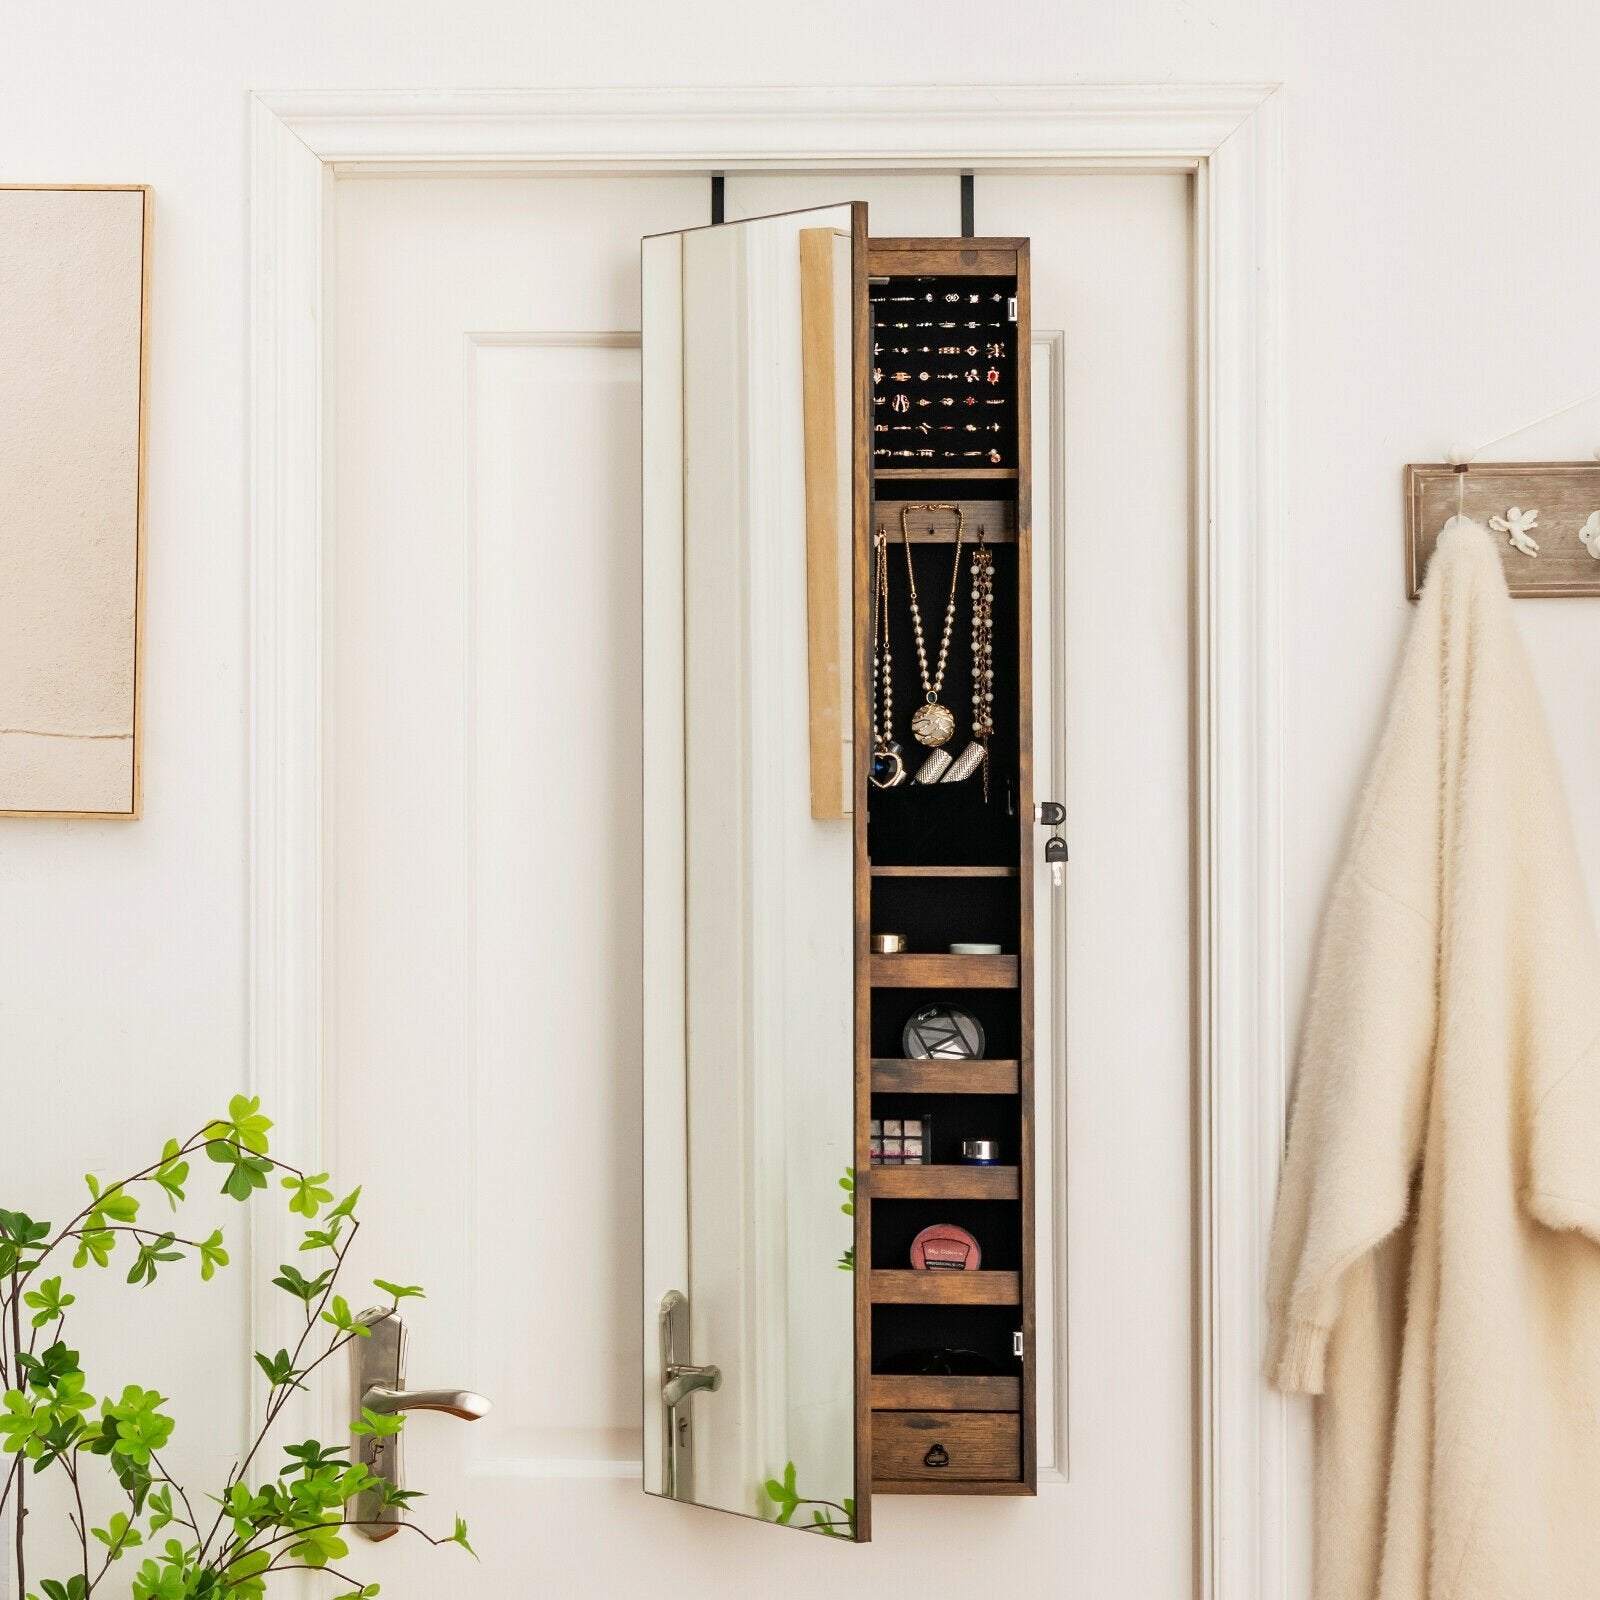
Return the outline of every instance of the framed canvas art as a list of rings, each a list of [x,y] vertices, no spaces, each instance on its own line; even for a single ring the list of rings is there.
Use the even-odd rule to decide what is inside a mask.
[[[151,195],[145,186],[0,186],[0,815],[135,818],[140,808],[140,681],[145,485],[145,423]]]

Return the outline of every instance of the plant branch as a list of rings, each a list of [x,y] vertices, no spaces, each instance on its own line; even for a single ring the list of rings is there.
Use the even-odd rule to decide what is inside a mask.
[[[275,1406],[269,1397],[267,1418],[250,1453],[240,1465],[236,1476],[230,1476],[228,1487],[242,1480],[245,1471],[286,1403],[290,1389],[304,1387],[302,1380],[308,1377],[337,1352],[342,1350],[359,1334],[347,1333],[336,1339],[290,1383],[274,1387],[282,1389],[282,1397]],[[225,1540],[219,1552],[218,1560],[226,1563],[236,1560],[254,1546],[257,1530],[241,1543],[234,1539]],[[207,1538],[207,1546],[220,1525],[224,1513],[220,1513]],[[385,1317],[392,1313],[385,1311]]]
[[[27,1594],[25,1541],[26,1505],[26,1479],[22,1469],[22,1453],[19,1451],[15,1484],[15,1557],[18,1593]],[[11,1275],[11,1300],[10,1304],[12,1357],[20,1378],[22,1364],[15,1358],[22,1347],[20,1308],[20,1278],[14,1270]]]
[[[84,1207],[51,1239],[44,1245],[37,1257],[22,1274],[20,1281],[24,1283],[44,1262],[65,1239],[76,1235],[77,1228],[96,1208],[105,1195],[125,1189],[127,1185],[147,1179],[169,1163],[193,1151],[200,1136],[196,1134],[171,1157],[165,1157],[141,1169],[132,1175],[106,1187]]]
[[[84,1581],[86,1596],[92,1589],[89,1574],[89,1559],[87,1523],[76,1465],[69,1454],[64,1453],[59,1459],[71,1483],[77,1508],[76,1518],[68,1517],[77,1532],[81,1549],[81,1569]]]
[[[128,1233],[140,1238],[158,1239],[168,1237],[164,1230],[151,1229],[129,1224],[107,1224],[101,1231],[115,1233]],[[199,1250],[202,1242],[174,1234],[170,1236],[170,1242]],[[83,1230],[73,1228],[62,1237],[82,1237]]]
[[[187,1512],[187,1518],[174,1519],[185,1524],[199,1537],[199,1531],[193,1508],[183,1486],[171,1476],[155,1451],[151,1451],[152,1462],[157,1469],[160,1479],[177,1492]]]
[[[354,1529],[381,1528],[412,1533],[433,1547],[438,1548],[459,1542],[452,1536],[435,1536],[416,1524],[408,1522],[392,1523],[376,1518],[340,1518],[337,1522],[316,1524],[317,1527]],[[309,1530],[305,1528],[288,1529],[257,1545],[252,1537],[249,1548],[256,1552],[264,1552],[289,1540],[302,1540]],[[276,1570],[279,1557],[290,1552],[280,1551],[273,1559],[273,1565]],[[245,1552],[242,1548],[232,1559]]]
[[[296,1381],[281,1386],[281,1393],[269,1393],[263,1424],[245,1456],[229,1474],[223,1498],[235,1484],[243,1481],[252,1463],[301,1378],[313,1371],[349,1340],[350,1334],[336,1341],[303,1372],[298,1372],[300,1358],[310,1335],[335,1288],[347,1254],[360,1230],[360,1221],[352,1216],[350,1232],[334,1251],[334,1266],[314,1311],[309,1311],[306,1324],[290,1357],[289,1367],[299,1373]],[[226,1509],[224,1504],[202,1542],[200,1554],[203,1561],[222,1524]]]
[[[105,1558],[99,1570],[88,1583],[88,1591],[91,1595],[104,1578],[111,1565],[123,1551],[126,1539],[126,1531],[122,1540],[111,1540]],[[129,1528],[133,1527],[130,1521]]]
[[[130,1235],[139,1251],[129,1282],[150,1281],[160,1260],[195,1254],[208,1276],[225,1253],[208,1242],[163,1228],[154,1209],[151,1190],[161,1188],[175,1213],[190,1199],[191,1161],[200,1152],[224,1167],[223,1193],[243,1202],[277,1184],[294,1192],[290,1209],[312,1219],[331,1194],[299,1168],[265,1152],[270,1124],[254,1100],[238,1094],[223,1118],[209,1121],[183,1141],[166,1140],[160,1158],[109,1185],[89,1176],[90,1199],[58,1230],[17,1213],[0,1232],[6,1263],[0,1274],[0,1390],[15,1384],[27,1397],[11,1428],[22,1445],[0,1469],[0,1508],[15,1516],[15,1571],[22,1595],[28,1593],[26,1524],[39,1508],[26,1503],[30,1461],[39,1474],[58,1464],[70,1484],[70,1500],[49,1491],[52,1515],[58,1506],[78,1544],[77,1572],[59,1587],[87,1600],[99,1595],[113,1565],[164,1528],[189,1532],[194,1543],[171,1537],[152,1565],[163,1593],[177,1581],[184,1591],[262,1587],[266,1573],[319,1572],[360,1595],[370,1586],[324,1560],[330,1554],[348,1555],[345,1529],[384,1535],[407,1530],[432,1548],[467,1542],[465,1525],[457,1518],[455,1534],[438,1536],[404,1519],[405,1496],[352,1460],[354,1448],[312,1440],[287,1447],[287,1464],[251,1476],[297,1392],[306,1392],[318,1369],[397,1311],[392,1304],[355,1321],[338,1289],[361,1224],[354,1214],[359,1188],[332,1209],[320,1232],[307,1231],[305,1247],[328,1250],[326,1275],[284,1266],[276,1280],[303,1304],[304,1321],[289,1351],[259,1355],[268,1378],[261,1425],[227,1476],[210,1529],[202,1534],[195,1504],[152,1446],[172,1434],[173,1420],[156,1409],[161,1395],[129,1385],[120,1403],[107,1399],[100,1424],[77,1413],[91,1406],[79,1357],[65,1345],[67,1322],[58,1278],[35,1294],[27,1287],[61,1251],[75,1268],[107,1266],[116,1234]],[[84,1464],[115,1443],[113,1424],[142,1465],[107,1460],[123,1490],[105,1527],[90,1528],[86,1506],[96,1485],[84,1479]],[[375,1515],[355,1516],[361,1497],[380,1508]],[[102,1561],[92,1557],[91,1536],[106,1545]],[[830,1529],[844,1507],[815,1501],[828,1509]]]
[[[250,1151],[236,1139],[207,1136],[203,1128],[191,1135],[171,1156],[165,1156],[101,1190],[101,1194],[73,1216],[66,1226],[44,1245],[37,1256],[19,1276],[13,1275],[13,1299],[20,1288],[66,1238],[78,1236],[79,1225],[94,1212],[101,1198],[112,1192],[124,1190],[131,1184],[147,1180],[170,1163],[213,1145],[225,1145],[253,1159],[265,1161],[273,1168],[303,1179],[305,1175],[301,1170],[268,1154]]]

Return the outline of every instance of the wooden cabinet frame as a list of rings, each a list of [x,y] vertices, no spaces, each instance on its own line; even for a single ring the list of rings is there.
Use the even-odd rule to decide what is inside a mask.
[[[859,429],[855,499],[855,748],[858,753],[854,810],[856,1415],[857,1482],[877,1493],[1033,1494],[1037,1486],[1034,1054],[1034,853],[1031,546],[1030,292],[1028,240],[900,238],[857,240],[856,349]],[[1016,821],[1006,860],[984,866],[946,858],[875,864],[869,836],[874,799],[906,790],[874,790],[867,778],[872,745],[874,536],[898,501],[959,503],[965,519],[985,522],[995,546],[1015,553],[1005,579],[996,581],[996,678],[1012,677],[1008,730],[996,723],[995,766],[1010,751],[1009,772],[991,774],[991,783],[1003,783]],[[1015,420],[1014,465],[993,467],[873,467],[874,314],[869,285],[913,278],[996,279],[1017,296],[1010,384]],[[905,1094],[985,1096],[990,1107],[1014,1102],[1016,1145],[1005,1166],[872,1166],[869,1148],[874,1097]],[[893,1375],[878,1370],[874,1310],[884,1307],[1013,1308],[1022,1344],[1017,1374],[951,1377]],[[1015,1053],[971,1063],[891,1060],[875,1045],[874,1000],[891,1007],[912,991],[982,992],[1011,1016]],[[891,883],[915,886],[944,912],[991,885],[1015,886],[1015,903],[1005,901],[1005,956],[871,953],[876,892]],[[939,1274],[874,1262],[874,1211],[885,1202],[926,1206],[930,1224],[950,1201],[994,1207],[995,1231],[1006,1233],[1001,1269]],[[870,1529],[870,1497],[862,1493],[863,1536]],[[901,702],[915,698],[910,680],[900,684]],[[961,680],[944,698],[962,705]],[[951,540],[929,529],[922,541]]]

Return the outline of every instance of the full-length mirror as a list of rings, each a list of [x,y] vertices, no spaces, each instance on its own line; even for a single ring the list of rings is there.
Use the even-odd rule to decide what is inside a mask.
[[[864,216],[844,205],[649,238],[643,248],[645,643],[645,1043],[644,1480],[647,1491],[714,1508],[855,1536],[855,1467],[852,1173],[852,512],[855,453],[852,341],[854,243],[864,237]]]

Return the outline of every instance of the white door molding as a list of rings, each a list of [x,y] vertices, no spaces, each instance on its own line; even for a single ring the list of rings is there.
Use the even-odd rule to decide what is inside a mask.
[[[1282,1404],[1261,1383],[1263,1253],[1278,1170],[1285,1099],[1279,678],[1281,102],[1261,86],[982,87],[310,92],[259,93],[251,103],[251,1083],[277,1116],[284,1145],[315,1165],[322,1144],[321,693],[323,226],[329,171],[336,163],[405,168],[498,165],[529,171],[724,171],[785,168],[1192,171],[1195,175],[1195,338],[1196,1030],[1199,1586],[1205,1600],[1275,1600],[1286,1591],[1287,1482]],[[284,1297],[267,1290],[252,1308],[256,1348],[285,1344]],[[263,1264],[290,1258],[296,1234],[264,1214],[252,1245]]]

